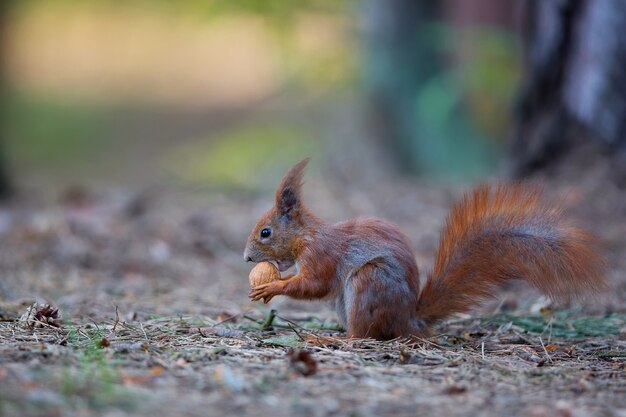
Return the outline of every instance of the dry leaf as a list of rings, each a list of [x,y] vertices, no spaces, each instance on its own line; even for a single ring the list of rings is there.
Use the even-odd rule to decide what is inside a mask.
[[[290,349],[287,354],[290,361],[291,368],[301,375],[306,376],[310,376],[314,375],[317,371],[317,363],[310,351],[302,349]]]
[[[564,353],[570,357],[574,357],[576,353],[576,347],[575,345],[571,345],[563,348]]]
[[[456,385],[452,385],[452,386],[447,387],[443,390],[443,394],[452,395],[457,395],[461,394],[466,393],[467,389],[466,387]]]
[[[401,348],[399,354],[398,364],[408,364],[411,362],[412,356],[411,354],[404,349]]]
[[[557,351],[559,348],[559,346],[555,344],[551,343],[547,345],[546,344],[545,349],[546,351],[551,353]]]

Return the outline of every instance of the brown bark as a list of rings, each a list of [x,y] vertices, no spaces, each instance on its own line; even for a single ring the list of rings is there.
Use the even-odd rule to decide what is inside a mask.
[[[538,168],[551,163],[581,141],[589,139],[603,143],[614,151],[626,148],[626,72],[622,69],[626,58],[626,38],[622,35],[626,24],[626,2],[619,0],[543,0],[539,1],[527,1],[522,11],[521,22],[524,46],[524,60],[525,78],[515,115],[515,123],[511,147],[511,170],[514,175],[523,176]]]

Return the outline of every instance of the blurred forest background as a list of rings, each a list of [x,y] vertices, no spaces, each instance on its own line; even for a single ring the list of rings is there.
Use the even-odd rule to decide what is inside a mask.
[[[2,2],[2,171],[0,189],[7,189],[8,182],[47,191],[60,184],[183,185],[196,189],[253,190],[265,183],[273,184],[288,165],[308,154],[337,169],[333,174],[369,180],[380,172],[421,174],[425,178],[466,182],[505,172],[523,176],[552,158],[572,138],[591,136],[613,145],[624,143],[625,81],[618,64],[626,57],[624,42],[611,35],[626,19],[626,8],[619,2],[546,1],[541,3],[488,0],[449,0],[435,3],[406,0],[318,0],[292,1],[224,0],[199,1],[24,0]],[[503,156],[508,149],[513,157],[505,167]]]
[[[3,107],[3,165],[18,188],[54,189],[58,184],[111,185],[177,184],[205,189],[255,189],[263,181],[273,184],[285,168],[306,154],[345,167],[346,176],[367,168],[428,174],[431,178],[476,179],[495,172],[511,127],[511,111],[520,80],[520,47],[514,23],[515,3],[446,1],[436,7],[424,2],[401,1],[309,0],[299,2],[244,0],[119,1],[22,0],[2,3]]]

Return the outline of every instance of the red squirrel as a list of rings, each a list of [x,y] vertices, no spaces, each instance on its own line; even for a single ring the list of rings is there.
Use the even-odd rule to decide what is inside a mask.
[[[552,298],[560,300],[595,292],[604,285],[603,274],[604,260],[597,250],[597,240],[592,234],[571,225],[565,220],[561,206],[549,206],[541,201],[541,192],[536,188],[520,184],[489,186],[483,184],[467,194],[453,206],[442,231],[433,269],[427,275],[426,282],[421,292],[418,268],[408,237],[394,224],[377,218],[357,218],[334,224],[327,224],[308,210],[301,197],[303,171],[308,162],[308,157],[290,169],[281,182],[275,195],[275,205],[257,223],[248,238],[243,259],[252,262],[273,261],[282,273],[295,264],[296,273],[285,278],[251,288],[250,299],[268,301],[279,294],[298,299],[330,299],[349,337],[386,340],[398,337],[427,336],[433,324],[455,313],[465,312],[482,300],[495,296],[502,284],[515,279],[523,279]]]

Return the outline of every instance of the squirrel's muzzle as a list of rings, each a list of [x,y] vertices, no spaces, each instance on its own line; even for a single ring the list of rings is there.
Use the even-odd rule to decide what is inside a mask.
[[[244,251],[243,256],[244,262],[252,262],[253,260],[249,253],[249,251],[247,247],[246,248]]]

